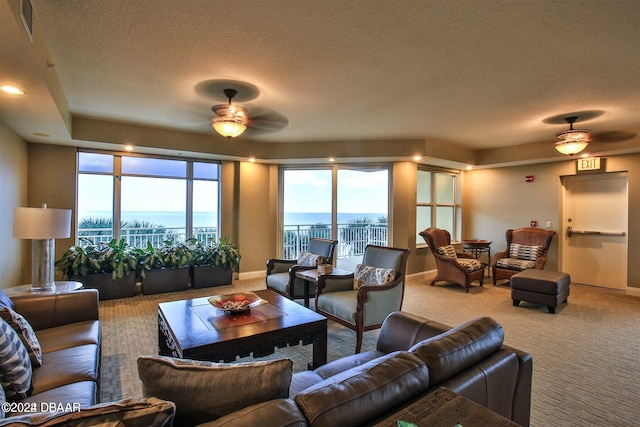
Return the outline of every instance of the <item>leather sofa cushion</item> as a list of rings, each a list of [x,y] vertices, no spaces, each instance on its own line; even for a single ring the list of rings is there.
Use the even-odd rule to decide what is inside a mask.
[[[409,352],[394,352],[328,378],[299,393],[294,399],[310,424],[316,426],[341,426],[365,424],[393,411],[399,406],[426,391],[429,383],[429,372],[425,363]]]
[[[293,374],[292,379],[289,390],[289,398],[294,399],[297,394],[302,391],[324,380],[325,379],[313,371],[302,371]]]
[[[358,366],[385,355],[385,353],[375,350],[371,350],[366,352],[358,353],[341,358],[333,361],[321,366],[313,371],[325,379],[351,368]]]
[[[437,385],[499,350],[503,344],[504,334],[503,328],[494,320],[488,317],[482,317],[462,324],[441,334],[417,343],[408,350],[414,354],[428,365],[430,378],[430,387]]]
[[[59,350],[87,344],[99,344],[101,336],[100,321],[83,321],[67,325],[54,327],[36,331],[36,335],[40,344],[43,353],[53,352]]]
[[[249,426],[267,426],[274,425],[277,421],[277,425],[281,427],[304,427],[309,425],[294,401],[290,399],[275,399],[265,402],[258,403],[227,415],[213,421],[198,425],[198,427],[226,427]]]
[[[174,402],[177,408],[175,420],[175,425],[188,426],[210,421],[251,405],[272,399],[287,398],[293,369],[293,362],[289,359],[230,364],[157,356],[142,356],[137,359],[139,377],[142,382],[143,395],[156,397]]]
[[[36,394],[68,384],[83,381],[99,382],[99,363],[100,351],[98,345],[91,344],[45,353],[43,355],[43,366],[34,368],[32,380],[33,394]]]
[[[39,410],[42,404],[57,403],[64,405],[70,404],[71,405],[76,404],[83,408],[91,406],[98,402],[98,387],[96,382],[92,381],[83,381],[65,385],[32,395],[20,401],[28,403],[36,403]],[[12,415],[16,415],[14,412]]]
[[[78,411],[73,411],[53,413],[49,412],[23,415],[7,420],[7,425],[0,420],[0,426],[9,425],[16,427],[47,427],[62,426],[66,427],[109,426],[144,427],[154,426],[159,427],[171,427],[175,411],[175,404],[155,398],[135,398],[100,404]]]

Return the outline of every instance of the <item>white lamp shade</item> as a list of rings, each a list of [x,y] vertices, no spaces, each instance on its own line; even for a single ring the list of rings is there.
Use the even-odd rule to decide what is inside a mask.
[[[14,216],[13,237],[21,239],[32,239],[37,240],[63,238],[69,238],[71,230],[71,210],[62,209],[36,208],[18,207],[14,209]]]

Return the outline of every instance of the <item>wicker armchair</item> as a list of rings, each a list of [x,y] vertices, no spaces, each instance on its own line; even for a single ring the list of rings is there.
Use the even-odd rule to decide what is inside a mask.
[[[497,280],[508,279],[515,274],[528,268],[543,269],[547,259],[547,253],[555,232],[538,228],[526,227],[517,229],[510,229],[506,231],[506,235],[507,247],[505,251],[495,254],[492,261],[493,284],[496,285]]]
[[[467,293],[472,282],[478,280],[480,285],[483,286],[485,264],[475,259],[472,254],[461,252],[456,252],[451,245],[450,233],[446,230],[431,227],[419,233],[427,243],[436,261],[437,274],[431,283],[432,286],[438,281],[444,281],[451,282],[462,285]]]

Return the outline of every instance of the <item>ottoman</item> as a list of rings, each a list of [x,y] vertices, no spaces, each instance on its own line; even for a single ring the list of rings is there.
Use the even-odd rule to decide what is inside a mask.
[[[568,297],[570,290],[570,277],[568,273],[535,269],[528,269],[514,275],[510,278],[511,294],[514,306],[518,306],[521,301],[525,301],[539,304],[546,305],[550,313],[555,313],[555,308],[559,306],[562,302],[567,302]]]

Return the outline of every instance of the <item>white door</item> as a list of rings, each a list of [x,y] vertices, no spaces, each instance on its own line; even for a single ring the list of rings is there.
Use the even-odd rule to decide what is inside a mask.
[[[580,176],[562,177],[563,197],[561,270],[569,274],[572,282],[625,290],[627,286],[627,265],[628,261],[627,240],[628,218],[627,177],[626,173],[611,173]]]

